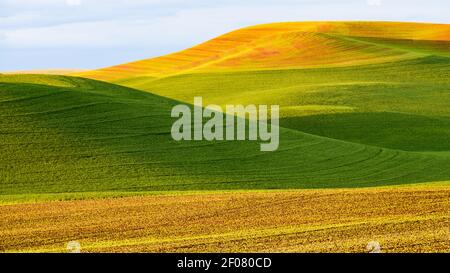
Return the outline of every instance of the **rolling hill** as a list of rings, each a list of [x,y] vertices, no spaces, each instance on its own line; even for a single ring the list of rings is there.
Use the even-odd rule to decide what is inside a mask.
[[[4,75],[0,77],[1,98],[0,102],[2,145],[2,194],[33,193],[180,190],[351,187],[387,185],[450,180],[450,91],[449,26],[429,24],[341,22],[337,23],[288,23],[261,25],[234,31],[195,47],[171,55],[83,73],[82,76],[113,81],[109,83],[74,77],[34,75]],[[171,107],[179,102],[192,103],[193,96],[202,96],[205,104],[279,104],[281,108],[281,147],[275,153],[260,153],[256,142],[176,142],[171,139],[170,126],[174,120],[170,118]]]
[[[58,75],[0,75],[0,251],[64,251],[68,241],[78,240],[86,252],[184,252],[227,251],[274,252],[363,252],[369,241],[378,240],[385,252],[447,252],[450,248],[448,220],[450,216],[450,25],[380,22],[310,22],[266,24],[237,30],[192,48],[169,55],[66,76]],[[260,141],[174,141],[170,133],[172,124],[171,111],[173,106],[182,103],[191,106],[194,96],[202,96],[205,104],[255,104],[280,105],[280,146],[276,152],[260,152]]]
[[[203,97],[204,103],[224,104],[280,104],[281,126],[317,135],[381,147],[411,151],[450,151],[450,58],[438,56],[428,56],[417,59],[379,64],[333,68],[326,68],[210,73],[200,73],[176,75],[150,81],[136,80],[124,83],[136,88],[179,100],[189,102],[194,95]]]
[[[93,80],[61,76],[47,76],[18,75],[0,77],[0,111],[3,122],[0,126],[2,152],[1,163],[1,194],[23,194],[80,192],[192,190],[298,188],[355,187],[389,185],[421,182],[442,181],[450,179],[450,156],[409,152],[353,143],[307,134],[298,130],[281,128],[280,147],[276,152],[262,153],[259,149],[259,142],[249,141],[190,141],[177,142],[171,139],[170,130],[173,120],[170,116],[171,107],[179,102],[141,91]]]
[[[88,72],[80,75],[112,82],[185,102],[191,102],[194,96],[202,96],[205,102],[222,105],[229,104],[279,104],[282,118],[281,126],[321,136],[380,147],[410,151],[433,152],[450,151],[450,137],[450,25],[377,22],[312,22],[307,23],[282,23],[262,25],[237,30],[189,49],[165,56]]]
[[[297,23],[278,23],[254,26],[234,31],[183,51],[156,58],[133,62],[102,69],[81,73],[77,75],[101,80],[112,81],[133,78],[144,78],[163,77],[179,73],[270,69],[319,67],[326,66],[343,66],[383,62],[408,59],[438,52],[443,55],[449,56],[450,26],[442,24],[428,24],[385,22],[299,22]]]

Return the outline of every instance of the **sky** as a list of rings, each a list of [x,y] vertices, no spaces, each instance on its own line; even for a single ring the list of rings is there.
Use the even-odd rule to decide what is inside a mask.
[[[263,23],[291,21],[346,20],[408,21],[421,22],[450,23],[450,1],[445,0],[253,0],[0,0],[0,71],[40,69],[71,68],[89,69],[103,67],[158,56],[187,48],[232,30],[247,26]]]

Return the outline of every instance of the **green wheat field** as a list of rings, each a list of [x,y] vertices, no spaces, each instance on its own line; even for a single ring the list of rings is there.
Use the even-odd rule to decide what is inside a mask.
[[[83,252],[364,252],[369,241],[379,241],[383,252],[450,252],[450,25],[367,22],[310,22],[260,25],[234,31],[189,49],[169,55],[86,72],[64,75],[28,74],[0,74],[0,252],[65,252],[68,241],[79,241]],[[174,141],[171,136],[171,108],[179,103],[192,104],[194,96],[202,96],[205,104],[280,105],[280,145],[276,152],[261,152],[256,141]]]

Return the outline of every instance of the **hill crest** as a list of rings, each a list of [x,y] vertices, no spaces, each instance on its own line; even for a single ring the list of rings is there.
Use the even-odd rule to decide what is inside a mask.
[[[423,52],[415,48],[436,49],[440,52],[450,56],[450,25],[444,24],[409,23],[389,22],[289,22],[258,25],[235,30],[190,48],[174,53],[163,56],[80,73],[75,75],[106,81],[114,81],[138,77],[162,77],[182,73],[198,72],[272,69],[341,66],[380,63],[412,58],[423,56]],[[414,48],[399,45],[398,41],[414,43]]]

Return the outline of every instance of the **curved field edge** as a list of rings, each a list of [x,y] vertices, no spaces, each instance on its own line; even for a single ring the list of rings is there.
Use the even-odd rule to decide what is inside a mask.
[[[269,193],[286,192],[286,193],[299,191],[301,189],[255,189],[251,190],[240,189],[236,190],[202,190],[192,191],[194,190],[179,191],[175,190],[171,191],[142,191],[134,192],[130,191],[126,192],[116,192],[112,191],[106,192],[74,192],[60,193],[36,194],[0,195],[0,206],[16,205],[21,204],[30,204],[50,202],[69,201],[112,199],[116,199],[130,197],[168,196],[199,195],[230,194],[234,193],[238,194],[243,193]],[[385,186],[371,187],[370,190],[403,189],[423,189],[421,188],[444,189],[450,187],[450,181],[439,181],[437,182],[432,182],[409,184],[404,184]],[[354,189],[352,188],[342,188],[338,189],[330,189],[334,192],[343,192]],[[302,189],[302,191],[308,191],[313,192],[319,189]]]
[[[81,244],[82,252],[365,252],[369,241],[379,241],[383,252],[450,252],[450,186],[443,187],[417,186],[370,189],[335,189],[279,191],[246,191],[200,194],[160,195],[93,200],[62,201],[0,206],[0,250],[4,252],[66,252],[66,243],[75,240]]]
[[[333,188],[368,187],[438,181],[444,181],[450,179],[449,157],[386,149],[325,138],[290,129],[280,128],[280,147],[276,152],[262,153],[258,141],[193,141],[175,142],[169,134],[173,120],[170,116],[171,109],[177,102],[157,95],[98,81],[60,76],[19,76],[0,76],[0,111],[2,119],[0,126],[2,153],[0,160],[0,193],[4,195],[25,194],[81,192],[126,192],[176,190],[286,189],[305,188]]]
[[[438,181],[444,181],[450,179],[449,157],[386,149],[325,138],[290,129],[280,128],[280,149],[269,154],[260,152],[259,142],[245,141],[193,141],[175,142],[169,134],[173,120],[170,116],[171,107],[178,102],[157,95],[98,81],[60,76],[19,76],[0,76],[0,111],[2,119],[0,126],[2,153],[0,160],[0,193],[4,195],[79,192],[126,192],[176,190],[288,189],[303,188],[333,188],[368,187]]]

